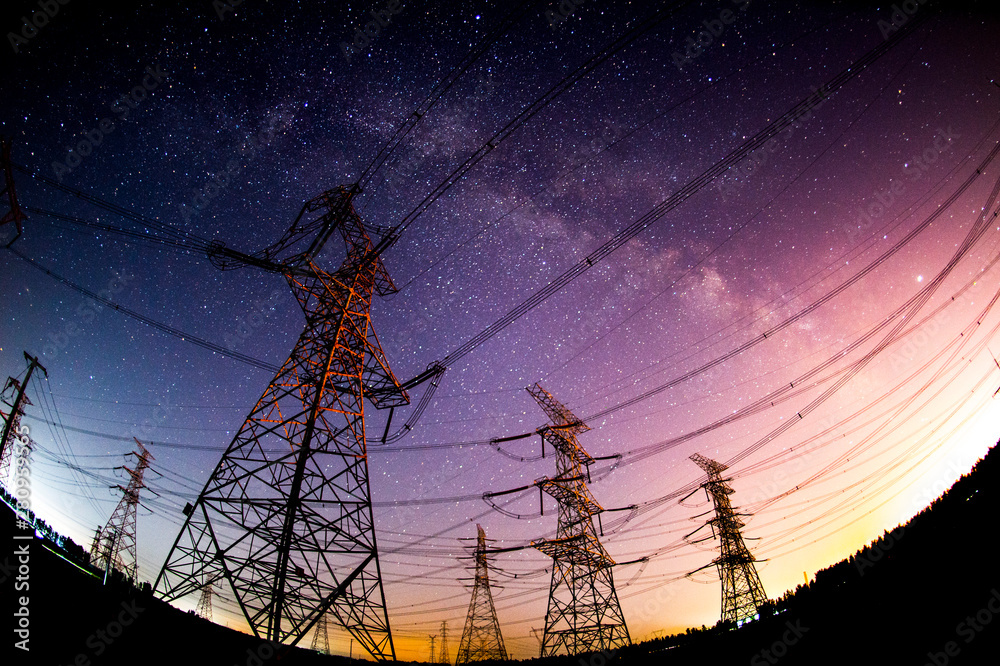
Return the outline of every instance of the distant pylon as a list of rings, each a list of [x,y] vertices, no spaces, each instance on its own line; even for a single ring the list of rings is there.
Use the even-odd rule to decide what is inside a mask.
[[[768,601],[754,565],[755,559],[745,544],[740,530],[744,525],[732,507],[729,496],[734,492],[721,474],[728,466],[695,453],[689,458],[709,474],[709,480],[702,486],[715,505],[716,517],[708,522],[721,543],[721,555],[712,562],[717,566],[722,585],[721,621],[741,624],[747,620],[758,618],[762,607]]]
[[[90,563],[96,566],[100,556],[102,539],[102,527],[98,526],[95,530],[95,533],[92,542],[90,552]]]
[[[328,618],[325,613],[322,618],[316,623],[315,627],[311,649],[326,655],[330,655],[330,650],[328,632]]]
[[[590,429],[537,383],[527,389],[553,423],[538,430],[544,442],[552,445],[556,453],[556,476],[541,481],[538,486],[558,501],[558,525],[555,539],[534,541],[531,545],[553,559],[549,599],[541,650],[542,657],[565,653],[571,655],[594,651],[612,650],[632,644],[620,606],[613,580],[614,561],[600,543],[592,518],[604,511],[592,496],[586,482],[589,466],[594,460],[577,441],[576,434]]]
[[[196,610],[196,614],[205,619],[210,621],[213,619],[212,606],[213,587],[208,585],[203,588],[201,596]]]
[[[435,645],[436,635],[429,635],[430,643],[430,648],[429,663],[437,663],[435,659]]]
[[[216,245],[209,251],[210,259],[219,267],[255,266],[284,276],[303,312],[306,324],[292,351],[245,420],[194,503],[184,507],[185,521],[156,581],[155,590],[167,602],[192,594],[208,583],[226,580],[254,635],[271,641],[296,645],[328,611],[378,660],[396,659],[381,577],[370,493],[365,424],[365,398],[377,407],[405,406],[409,397],[392,373],[371,323],[372,294],[389,295],[396,291],[372,241],[352,203],[356,190],[343,187],[328,191],[306,203],[295,222],[277,243],[251,256]],[[326,242],[339,233],[346,245],[346,255],[338,270],[328,271],[317,264]]]
[[[122,492],[122,497],[96,542],[105,542],[106,547],[99,549],[97,563],[92,558],[92,564],[105,569],[112,567],[119,568],[134,584],[138,584],[137,540],[137,509],[140,491],[144,486],[143,475],[153,457],[139,439],[133,438],[139,450],[126,455],[135,455],[137,460],[134,471],[126,466],[121,468],[131,477],[127,486],[117,486]]]
[[[489,568],[486,550],[486,537],[482,527],[477,525],[478,534],[474,557],[475,561],[475,581],[466,622],[461,639],[456,662],[458,666],[478,661],[491,660],[506,660],[507,656],[492,596],[489,578]]]
[[[441,622],[441,639],[437,662],[443,664],[450,664],[450,658],[447,641],[447,620]]]
[[[540,654],[543,644],[543,630],[538,628],[532,628],[531,633],[535,638],[538,641]]]

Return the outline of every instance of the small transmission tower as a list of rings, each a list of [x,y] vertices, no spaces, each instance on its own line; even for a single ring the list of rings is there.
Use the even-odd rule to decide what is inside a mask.
[[[95,530],[95,533],[93,538],[89,555],[90,555],[90,563],[96,566],[100,553],[102,538],[102,527],[98,526]]]
[[[474,555],[475,563],[475,580],[467,618],[461,639],[456,662],[458,666],[478,661],[491,660],[506,660],[507,656],[492,596],[489,578],[489,567],[486,548],[487,541],[483,528],[477,524],[478,536]]]
[[[631,641],[614,585],[613,574],[614,561],[600,543],[593,518],[605,510],[592,497],[586,482],[589,466],[594,460],[577,441],[577,434],[590,429],[539,385],[527,389],[553,423],[538,430],[544,445],[547,441],[556,451],[556,476],[541,481],[538,487],[558,501],[557,538],[532,542],[534,547],[554,560],[541,652],[542,657],[564,653],[572,655],[593,651],[611,650],[630,645]]]
[[[139,450],[128,454],[136,456],[137,462],[134,470],[126,466],[121,468],[129,475],[130,479],[127,487],[117,486],[123,494],[111,517],[101,533],[101,538],[97,542],[106,541],[108,546],[99,550],[96,565],[104,568],[119,567],[134,584],[138,584],[138,570],[136,540],[136,521],[140,490],[144,487],[143,476],[153,457],[139,439],[133,438]]]
[[[447,641],[447,620],[441,622],[441,639],[437,661],[438,663],[445,664],[450,664],[450,658]]]
[[[295,646],[328,611],[378,660],[396,659],[381,578],[371,504],[364,412],[365,397],[378,408],[408,405],[409,397],[392,373],[372,326],[370,311],[373,294],[388,295],[396,290],[378,255],[387,240],[375,247],[352,203],[356,191],[340,187],[307,202],[291,227],[275,245],[249,256],[217,244],[209,250],[209,259],[221,269],[252,266],[283,275],[305,315],[305,327],[292,351],[242,425],[193,505],[185,506],[186,519],[155,583],[156,592],[168,602],[192,593],[215,581],[226,580],[254,635]],[[328,239],[338,231],[345,243],[347,257],[334,273],[321,269],[316,262]]]
[[[321,620],[316,623],[312,642],[311,649],[322,654],[329,655],[330,651],[328,631],[328,617],[325,613]]]
[[[437,663],[435,659],[435,642],[438,635],[429,635],[430,643],[430,650],[429,663]]]
[[[213,589],[212,585],[208,585],[203,588],[201,596],[195,613],[204,619],[211,621],[213,619],[212,612],[212,603]]]
[[[702,486],[714,504],[716,515],[709,523],[721,543],[721,555],[712,562],[717,566],[722,585],[722,621],[739,624],[759,617],[761,609],[768,601],[754,565],[755,559],[745,544],[740,530],[744,524],[732,507],[729,496],[734,492],[721,474],[728,466],[695,453],[689,458],[708,473],[709,479]]]

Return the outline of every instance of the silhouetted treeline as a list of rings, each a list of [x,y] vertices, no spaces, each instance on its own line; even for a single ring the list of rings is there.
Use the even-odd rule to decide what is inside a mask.
[[[892,663],[943,665],[993,663],[1000,650],[1000,583],[992,530],[1000,508],[1000,457],[995,446],[975,468],[907,524],[890,530],[851,557],[816,573],[815,579],[773,601],[773,614],[739,628],[720,624],[640,643],[613,653],[525,660],[536,666],[608,666],[613,664],[702,665],[708,663],[763,664]],[[30,600],[33,655],[4,663],[70,664],[79,659],[95,664],[143,663],[143,655],[156,654],[158,663],[178,663],[261,666],[276,662],[296,664],[347,662],[347,658],[322,656],[302,649],[279,648],[172,608],[152,596],[146,584],[141,591],[116,578],[107,587],[85,564],[86,552],[48,529],[45,548],[40,539],[33,540],[30,559]],[[12,617],[7,605],[16,603],[13,576],[0,574],[0,599],[4,600],[3,616]],[[15,531],[13,512],[4,506],[2,543],[12,544]],[[10,554],[0,552],[0,565],[10,570]],[[49,552],[59,542],[67,552]]]

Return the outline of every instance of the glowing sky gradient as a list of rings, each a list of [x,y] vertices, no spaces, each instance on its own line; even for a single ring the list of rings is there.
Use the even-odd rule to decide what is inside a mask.
[[[399,659],[427,659],[428,639],[446,619],[454,657],[469,600],[460,538],[474,537],[477,521],[503,547],[554,534],[556,505],[548,497],[544,516],[515,519],[492,510],[479,496],[553,474],[552,459],[519,462],[540,452],[537,437],[505,443],[506,456],[476,441],[533,431],[546,421],[524,388],[537,381],[581,417],[597,414],[698,368],[762,334],[846,282],[919,225],[969,177],[1000,137],[996,10],[983,1],[933,15],[918,30],[755,157],[745,160],[524,317],[448,369],[431,406],[409,436],[370,455],[371,483],[387,600]],[[634,641],[718,620],[720,584],[711,569],[683,578],[714,558],[714,542],[685,543],[710,508],[702,491],[683,501],[657,501],[701,479],[692,452],[727,461],[793,418],[794,426],[733,466],[734,504],[751,515],[745,531],[767,593],[774,598],[921,509],[975,461],[1000,432],[1000,412],[991,398],[1000,378],[990,351],[1000,312],[989,310],[1000,268],[982,272],[1000,249],[995,222],[948,275],[904,332],[831,398],[799,417],[835,378],[677,446],[649,447],[707,426],[785,385],[846,349],[933,280],[965,238],[1000,174],[994,163],[935,222],[851,287],[758,345],[644,401],[594,420],[579,442],[595,457],[624,453],[617,469],[595,466],[592,493],[605,508],[640,507],[604,516],[605,546],[615,560],[653,559],[614,571],[622,606]],[[79,140],[108,118],[115,126],[62,182],[156,219],[249,252],[270,244],[285,231],[304,201],[332,187],[353,182],[404,119],[507,10],[487,3],[403,3],[394,20],[348,61],[343,49],[375,4],[340,3],[334,8],[247,0],[220,18],[210,1],[101,11],[71,2],[15,54],[5,42],[0,132],[14,137],[14,160],[48,176]],[[411,378],[480,332],[891,35],[887,4],[690,3],[605,62],[516,131],[414,223],[383,258],[401,293],[373,304],[373,323],[398,378]],[[173,338],[107,309],[86,315],[87,300],[6,252],[0,275],[5,304],[0,335],[0,376],[23,372],[22,350],[41,355],[64,431],[46,426],[40,395],[25,419],[38,443],[33,486],[37,513],[85,547],[117,502],[115,471],[131,445],[78,430],[152,441],[155,496],[139,519],[140,578],[154,579],[182,522],[180,508],[198,492],[271,374]],[[393,226],[450,172],[525,106],[660,5],[606,1],[584,3],[554,27],[539,2],[472,67],[425,118],[356,205],[370,225]],[[219,272],[204,259],[54,222],[31,212],[17,249],[41,264],[148,317],[276,365],[283,362],[302,328],[302,315],[281,278],[249,269]],[[497,557],[495,600],[508,651],[520,659],[538,654],[530,629],[544,625],[548,558],[526,549]],[[16,173],[21,204],[135,229],[140,228]],[[844,370],[875,347],[889,329],[834,360],[818,379]],[[707,22],[721,32],[685,63],[678,59]],[[538,493],[530,490],[506,508],[525,517],[537,515]],[[232,603],[216,600],[216,621],[246,630]],[[24,1],[4,13],[4,34],[36,5]],[[65,439],[88,477],[56,461]],[[144,100],[122,101],[150,72]],[[205,185],[228,168],[232,180],[215,193]],[[385,415],[371,410],[368,432],[381,432]],[[330,645],[346,655],[350,639],[336,633]]]

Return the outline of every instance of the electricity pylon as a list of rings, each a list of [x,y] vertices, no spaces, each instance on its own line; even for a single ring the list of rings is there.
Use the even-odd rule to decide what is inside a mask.
[[[14,377],[9,377],[0,396],[6,407],[6,411],[0,410],[3,417],[3,426],[0,432],[0,483],[6,485],[10,471],[11,461],[14,454],[14,440],[26,437],[26,432],[20,427],[20,420],[24,413],[24,408],[31,403],[26,394],[27,387],[35,368],[41,369],[47,378],[47,370],[38,363],[37,357],[32,357],[25,350],[24,357],[28,363],[28,367],[24,379],[20,380]]]
[[[716,515],[709,523],[721,543],[721,555],[712,562],[717,566],[722,585],[721,621],[739,624],[758,617],[762,608],[768,601],[754,565],[755,559],[745,544],[741,532],[744,524],[732,507],[729,497],[734,491],[721,474],[728,466],[696,453],[689,458],[709,474],[709,480],[702,485],[714,504]]]
[[[275,245],[249,256],[216,244],[209,252],[210,259],[222,269],[250,265],[283,275],[305,315],[305,327],[289,356],[246,419],[193,505],[185,506],[186,519],[158,577],[155,590],[169,602],[217,581],[226,581],[255,636],[296,645],[328,611],[378,660],[395,659],[380,570],[371,504],[364,413],[365,397],[380,408],[407,405],[409,398],[392,373],[370,322],[371,295],[395,293],[395,288],[351,202],[356,191],[340,187],[307,202],[289,230]],[[315,263],[327,240],[338,230],[343,237],[347,254],[338,270],[329,273]]]
[[[592,518],[604,511],[592,496],[586,483],[588,467],[594,460],[577,441],[577,434],[590,429],[539,385],[527,389],[553,423],[538,430],[544,443],[548,442],[555,450],[557,475],[537,483],[539,487],[558,501],[558,525],[555,539],[533,541],[534,547],[554,560],[541,651],[542,658],[564,652],[570,655],[614,649],[629,645],[631,641],[614,585],[613,574],[614,561],[600,543]]]
[[[447,620],[441,622],[441,639],[437,661],[438,663],[445,664],[450,664],[450,657],[447,642]]]
[[[312,650],[326,655],[330,655],[330,650],[328,632],[328,617],[325,613],[321,620],[316,623],[311,648]]]
[[[131,477],[127,486],[117,486],[122,492],[122,497],[96,542],[105,542],[106,547],[98,549],[98,561],[91,560],[96,566],[105,568],[106,573],[111,567],[119,568],[134,584],[138,584],[138,568],[136,543],[137,535],[137,509],[140,491],[144,487],[143,476],[153,457],[139,439],[133,438],[140,451],[127,454],[136,456],[137,462],[134,470],[126,466],[121,468]]]
[[[213,619],[212,604],[213,589],[212,585],[207,585],[202,589],[202,593],[196,610],[196,614],[205,619],[210,621]]]
[[[489,578],[489,566],[487,557],[485,532],[481,526],[477,524],[478,537],[474,555],[475,563],[475,580],[467,618],[461,639],[456,662],[458,666],[478,661],[491,660],[506,660],[507,656],[492,596]]]
[[[10,488],[8,484],[15,447],[14,443],[15,439],[19,439],[20,421],[26,406],[31,403],[27,396],[23,394],[19,380],[14,377],[9,377],[0,398],[4,409],[0,409],[0,415],[3,419],[4,427],[4,435],[0,443],[0,485]],[[10,427],[6,428],[9,422]]]
[[[102,527],[98,526],[95,530],[95,533],[92,542],[90,552],[90,563],[96,566],[97,561],[100,553],[102,538]]]

